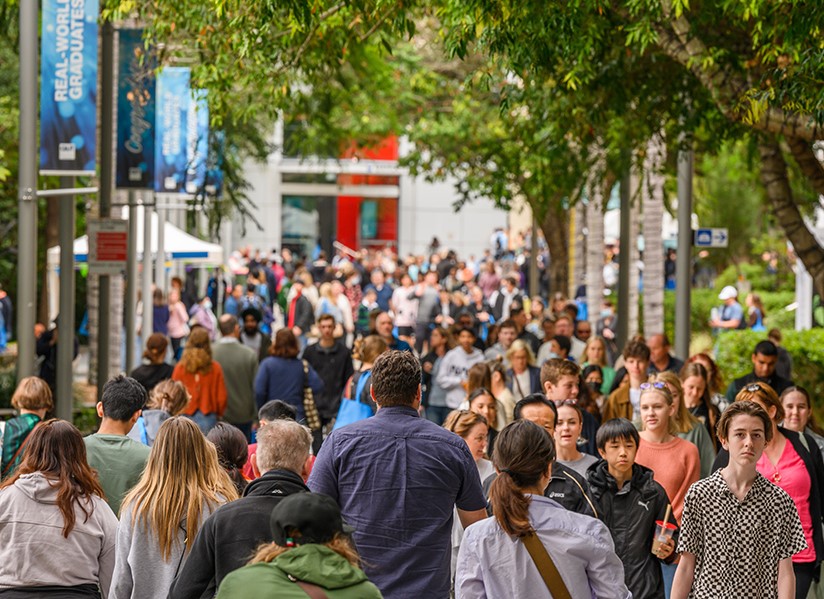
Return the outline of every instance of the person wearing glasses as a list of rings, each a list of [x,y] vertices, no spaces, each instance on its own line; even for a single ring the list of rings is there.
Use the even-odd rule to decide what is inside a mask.
[[[677,436],[677,429],[674,415],[676,407],[672,395],[665,382],[641,383],[640,408],[642,427],[636,459],[636,463],[652,470],[654,480],[664,488],[671,503],[676,523],[680,526],[685,496],[690,486],[700,478],[700,459],[697,447],[691,443]],[[661,567],[664,580],[665,596],[669,597],[676,566],[662,563]]]
[[[785,418],[785,410],[777,394],[768,384],[759,381],[747,385],[738,392],[734,405],[743,401],[755,402],[766,411],[771,421],[771,428],[767,435],[768,440],[762,454],[756,458],[756,471],[766,479],[786,491],[795,504],[802,526],[807,547],[791,557],[795,578],[796,599],[806,597],[813,579],[818,578],[821,562],[824,555],[824,537],[822,533],[822,499],[824,495],[824,462],[814,439],[806,433],[800,434],[778,425]],[[729,447],[719,451],[714,464],[714,470],[727,467],[730,462]]]

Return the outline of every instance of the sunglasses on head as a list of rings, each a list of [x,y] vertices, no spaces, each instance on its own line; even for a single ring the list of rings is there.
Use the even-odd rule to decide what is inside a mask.
[[[577,405],[579,399],[575,398],[574,399],[558,400],[553,400],[553,403],[557,406],[555,407],[568,406],[573,406]]]
[[[762,388],[759,384],[755,383],[751,383],[744,388],[747,392],[749,392],[753,393],[758,392],[762,390]]]
[[[640,387],[641,390],[657,389],[658,390],[667,390],[668,388],[666,384],[657,380],[656,382],[646,382],[641,384]]]

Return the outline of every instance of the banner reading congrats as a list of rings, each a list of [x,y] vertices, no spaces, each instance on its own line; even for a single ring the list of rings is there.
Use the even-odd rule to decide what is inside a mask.
[[[99,9],[98,0],[43,0],[40,112],[41,123],[40,168],[44,171],[93,172],[95,168],[98,27],[97,22]]]
[[[206,182],[207,166],[207,159],[209,147],[209,114],[206,90],[195,90],[190,105],[190,110],[188,116],[188,147],[188,162],[185,187],[188,194],[196,194],[203,188]]]
[[[119,57],[117,111],[117,138],[116,187],[152,189],[154,183],[155,155],[155,94],[154,57],[147,55],[142,38],[142,29],[124,29],[119,31]]]
[[[185,67],[166,67],[158,74],[157,81],[155,176],[154,188],[156,192],[177,193],[184,193],[188,160],[188,117],[191,102],[190,81],[190,69]]]

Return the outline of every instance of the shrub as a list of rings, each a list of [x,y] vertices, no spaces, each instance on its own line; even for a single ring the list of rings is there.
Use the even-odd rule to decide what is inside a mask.
[[[793,366],[792,371],[794,383],[804,387],[809,391],[817,417],[821,422],[824,415],[824,404],[819,402],[819,398],[824,397],[824,329],[818,328],[805,331],[784,331],[782,345],[790,354]],[[718,336],[717,361],[727,382],[749,373],[752,369],[751,356],[756,343],[766,338],[766,334],[749,331],[731,331]]]

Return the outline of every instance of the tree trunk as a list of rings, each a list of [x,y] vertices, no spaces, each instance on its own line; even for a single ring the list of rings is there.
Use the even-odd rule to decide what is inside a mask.
[[[666,147],[662,136],[656,135],[649,140],[643,167],[642,184],[644,253],[643,299],[644,303],[643,320],[643,332],[648,337],[653,334],[663,333],[664,313],[664,252],[662,238],[662,223],[664,211],[664,178],[662,171],[666,158]]]
[[[550,253],[549,268],[549,292],[554,293],[558,291],[564,292],[568,289],[569,279],[568,263],[569,253],[569,241],[568,237],[569,225],[569,219],[567,213],[563,208],[560,200],[556,201],[551,201],[543,214],[541,221],[541,227]],[[534,214],[540,215],[541,211],[537,210],[540,201],[529,201]]]
[[[824,251],[808,228],[793,197],[787,173],[786,163],[779,144],[774,136],[764,136],[759,143],[759,150],[761,161],[760,177],[779,223],[783,228],[797,255],[813,279],[815,291],[824,298]]]
[[[586,277],[588,272],[589,258],[587,254],[587,242],[588,238],[586,233],[589,208],[583,201],[579,200],[574,207],[574,230],[571,231],[574,241],[573,246],[574,250],[573,257],[573,274],[569,288],[569,296],[574,298],[579,286],[587,283]]]
[[[603,300],[604,280],[603,275],[604,255],[604,182],[596,176],[592,176],[588,186],[587,227],[587,259],[586,282],[588,317],[594,329],[598,321]]]
[[[638,238],[641,219],[641,212],[639,188],[641,181],[637,169],[633,168],[630,177],[630,194],[631,199],[630,218],[630,252],[629,295],[627,341],[639,333],[639,300],[638,296],[639,274],[638,266],[639,262]]]
[[[787,144],[790,151],[804,176],[806,177],[815,192],[820,195],[824,195],[824,165],[820,162],[816,156],[811,143],[803,139],[797,138],[786,138]]]

